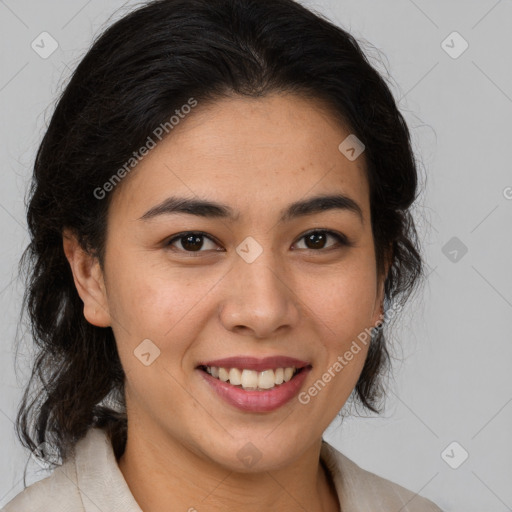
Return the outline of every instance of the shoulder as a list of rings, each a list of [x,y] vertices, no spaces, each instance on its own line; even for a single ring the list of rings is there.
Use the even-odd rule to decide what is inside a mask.
[[[323,441],[321,455],[331,473],[340,501],[342,510],[349,512],[355,512],[371,510],[394,510],[404,512],[443,512],[436,504],[418,494],[382,477],[363,469],[331,445]]]
[[[94,427],[89,429],[85,436],[78,441],[70,454],[63,464],[54,469],[50,476],[31,485],[9,502],[1,512],[82,512],[103,511],[142,512],[134,498],[117,464],[110,436],[107,432],[102,429]]]
[[[76,469],[73,458],[62,465],[54,469],[51,475],[30,485],[12,499],[5,507],[1,509],[1,512],[47,512],[50,510],[53,512],[83,512],[84,510],[77,483],[76,473]]]

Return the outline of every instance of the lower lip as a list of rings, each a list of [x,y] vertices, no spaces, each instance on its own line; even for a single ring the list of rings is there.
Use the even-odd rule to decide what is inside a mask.
[[[266,391],[261,391],[245,390],[222,381],[214,377],[199,368],[198,370],[206,381],[213,389],[216,393],[228,403],[244,411],[253,412],[268,412],[279,408],[296,396],[298,393],[311,368],[307,366],[289,381]]]

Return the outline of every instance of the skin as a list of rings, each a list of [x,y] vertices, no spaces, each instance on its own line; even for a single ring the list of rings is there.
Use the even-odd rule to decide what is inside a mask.
[[[64,232],[64,246],[84,308],[85,319],[96,326],[112,326],[125,374],[128,430],[127,447],[118,464],[135,498],[145,512],[176,510],[241,511],[339,511],[338,498],[319,460],[322,434],[343,406],[358,380],[367,352],[366,346],[305,406],[296,398],[271,413],[243,412],[224,402],[211,390],[195,367],[202,361],[237,355],[286,355],[308,361],[313,366],[301,390],[307,390],[341,356],[364,329],[373,327],[380,319],[384,279],[377,274],[370,220],[369,188],[364,172],[364,154],[350,162],[337,147],[350,134],[319,101],[281,93],[256,99],[235,97],[196,107],[115,189],[109,211],[104,269],[93,256],[84,252],[70,233]],[[240,213],[237,220],[201,218],[188,214],[163,215],[144,221],[139,217],[171,195],[224,202]],[[348,195],[362,208],[363,220],[348,210],[329,210],[278,224],[281,211],[293,201],[335,192]],[[304,234],[316,228],[345,234],[354,246],[342,246],[330,235],[321,248],[308,248]],[[179,232],[200,230],[208,234],[200,251],[187,251],[178,239],[171,247],[165,244]],[[264,249],[251,265],[237,254],[235,248],[249,235]],[[147,367],[133,353],[143,339],[151,339],[161,354]],[[259,461],[248,469],[236,455],[250,441],[262,453]]]

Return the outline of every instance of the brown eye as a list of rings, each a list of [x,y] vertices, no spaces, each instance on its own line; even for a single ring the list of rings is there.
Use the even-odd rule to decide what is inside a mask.
[[[174,246],[175,243],[178,242],[178,246],[173,248],[187,252],[205,252],[201,250],[205,244],[205,240],[210,242],[216,246],[215,242],[209,237],[205,234],[200,232],[185,232],[173,237],[172,239],[168,241],[167,246]]]
[[[330,249],[338,245],[343,246],[350,245],[350,244],[345,236],[331,231],[321,230],[315,230],[317,231],[312,231],[302,236],[300,240],[304,239],[306,245],[305,249],[311,250],[315,250]],[[334,238],[337,242],[337,244],[332,244],[326,247],[326,243],[329,237]]]

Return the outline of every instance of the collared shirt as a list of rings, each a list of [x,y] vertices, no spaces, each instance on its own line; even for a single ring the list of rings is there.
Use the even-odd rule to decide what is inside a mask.
[[[65,463],[55,468],[50,476],[30,485],[6,505],[1,512],[143,512],[131,492],[118,465],[109,436],[104,430],[94,427],[75,445],[74,454],[67,459]],[[434,503],[400,486],[363,469],[322,439],[320,458],[328,470],[337,492],[342,512],[443,512]],[[198,503],[195,508],[199,511],[203,508]],[[191,510],[195,510],[192,503]]]

